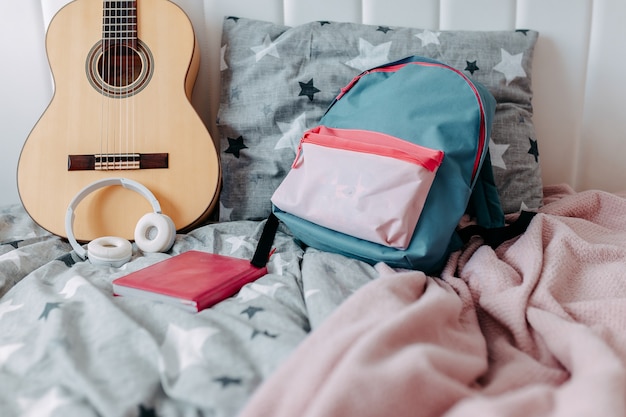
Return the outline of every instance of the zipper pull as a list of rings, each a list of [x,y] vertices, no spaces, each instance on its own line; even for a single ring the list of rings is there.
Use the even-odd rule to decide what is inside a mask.
[[[302,143],[304,139],[304,136],[300,141],[297,149],[295,158],[291,166],[292,170],[293,169],[297,168],[298,163],[301,158],[302,152]]]
[[[345,87],[341,88],[339,95],[335,98],[335,101],[339,100],[344,95],[360,80],[360,78],[366,75],[371,71],[367,70],[352,79]]]

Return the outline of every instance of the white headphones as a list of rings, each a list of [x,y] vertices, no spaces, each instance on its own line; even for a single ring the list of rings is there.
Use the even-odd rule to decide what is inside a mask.
[[[88,258],[92,264],[103,265],[118,267],[129,261],[132,255],[132,244],[127,240],[119,237],[107,236],[96,239],[88,243],[86,250],[78,244],[73,232],[74,211],[77,205],[88,195],[94,191],[107,186],[119,185],[143,195],[151,204],[153,212],[142,216],[135,227],[134,236],[135,244],[144,252],[164,252],[170,249],[174,242],[176,235],[175,225],[169,217],[161,213],[160,204],[154,195],[142,184],[126,178],[109,178],[93,182],[84,188],[72,199],[66,213],[65,226],[68,240],[78,256],[82,259]]]

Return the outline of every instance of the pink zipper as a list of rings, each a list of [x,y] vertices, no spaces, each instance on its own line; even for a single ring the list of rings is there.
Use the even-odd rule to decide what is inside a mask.
[[[445,154],[441,151],[428,148],[382,133],[355,129],[334,129],[323,126],[319,126],[306,132],[302,138],[292,167],[296,166],[301,154],[303,142],[332,148],[365,153],[388,157],[419,165],[432,172],[438,168]]]
[[[380,67],[365,71],[352,79],[348,85],[341,89],[340,94],[334,99],[337,101],[343,97],[363,76],[371,73],[382,72],[395,72],[407,65],[412,65],[410,64],[432,67],[439,67],[449,69],[462,77],[468,84],[474,93],[479,104],[481,121],[480,119],[479,144],[479,152],[474,162],[472,174],[472,181],[474,180],[478,172],[478,170],[484,149],[486,132],[485,125],[485,114],[483,104],[478,91],[475,86],[467,76],[460,71],[450,66],[441,63],[425,62],[409,62],[405,63]]]

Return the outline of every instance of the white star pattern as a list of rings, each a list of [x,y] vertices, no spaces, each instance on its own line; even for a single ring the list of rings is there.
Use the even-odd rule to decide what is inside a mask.
[[[228,45],[225,45],[221,47],[220,60],[220,71],[223,71],[229,68],[227,64],[225,59],[225,55],[227,48]]]
[[[496,144],[492,139],[489,143],[489,149],[491,158],[491,162],[492,166],[495,166],[506,170],[507,168],[504,160],[503,155],[509,147],[509,144]]]
[[[20,252],[16,250],[12,250],[12,251],[6,253],[0,256],[0,260],[5,261],[3,260],[8,260],[13,262],[17,268],[20,268],[21,266]]]
[[[388,42],[375,46],[363,39],[359,37],[359,56],[351,60],[346,62],[346,65],[359,70],[362,71],[381,65],[389,61],[388,56],[392,42]]]
[[[12,305],[12,300],[9,300],[2,303],[0,303],[0,321],[4,315],[10,312],[17,310],[23,306],[22,304],[16,305]]]
[[[25,345],[22,343],[17,343],[13,344],[10,344],[2,346],[0,346],[0,367],[1,367],[7,362],[9,357],[15,352],[23,347]]]
[[[285,123],[277,122],[278,126],[283,134],[276,144],[274,149],[282,149],[289,148],[293,150],[295,154],[299,145],[302,135],[306,129],[306,113],[304,112],[297,117],[292,123]]]
[[[312,296],[317,294],[321,291],[318,289],[312,289],[305,292],[305,299],[307,299]]]
[[[429,30],[425,30],[421,33],[416,35],[415,36],[420,39],[422,43],[422,47],[424,47],[430,44],[440,45],[439,37],[441,33],[439,32],[433,32]]]
[[[174,377],[180,374],[188,367],[197,364],[201,364],[205,361],[202,352],[202,347],[208,338],[219,332],[211,327],[204,327],[187,330],[181,328],[171,323],[168,328],[165,340],[161,348],[160,368],[164,371],[167,376]]]
[[[266,56],[268,55],[272,56],[276,58],[280,58],[278,51],[275,44],[271,40],[271,39],[268,33],[264,39],[263,44],[258,46],[252,47],[251,48],[256,55],[255,56],[256,62],[258,62]]]
[[[261,296],[261,294],[254,291],[248,286],[244,286],[239,292],[236,297],[238,299],[240,303],[246,303],[257,298]]]
[[[60,295],[63,295],[66,300],[74,296],[79,288],[88,283],[83,277],[79,276],[75,276],[67,281],[63,289],[61,290]]]
[[[53,387],[42,396],[37,398],[21,398],[17,400],[22,410],[21,417],[44,417],[51,416],[60,407],[71,402],[68,397],[64,396],[59,387]]]
[[[514,55],[509,54],[505,49],[501,49],[501,54],[502,58],[501,62],[497,64],[493,69],[504,74],[506,80],[506,84],[509,85],[515,78],[520,77],[526,77],[527,75],[522,66],[523,53],[521,53]]]
[[[255,249],[254,245],[253,245],[249,242],[245,241],[246,236],[239,236],[235,237],[231,237],[225,240],[232,246],[231,249],[230,254],[232,254],[238,250],[242,247],[246,248],[252,251],[256,250]]]
[[[263,295],[270,296],[268,297],[274,298],[276,291],[285,285],[281,283],[275,283],[272,285],[265,285],[256,283],[252,283],[245,286],[241,289],[236,298],[239,299],[239,303],[244,303],[255,299]]]

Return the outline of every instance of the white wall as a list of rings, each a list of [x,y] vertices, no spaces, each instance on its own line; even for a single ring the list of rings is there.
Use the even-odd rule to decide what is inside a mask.
[[[15,1],[1,0],[0,5],[0,15],[3,19],[0,28],[0,56],[2,60],[0,66],[0,140],[2,144],[0,154],[0,205],[19,202],[16,184],[16,168],[21,147],[28,134],[49,102],[52,92],[52,83],[45,55],[43,18],[40,0],[23,0]]]
[[[567,182],[579,189],[597,188],[613,191],[626,189],[626,165],[622,162],[626,151],[626,115],[623,104],[626,96],[626,83],[622,74],[626,64],[626,0],[319,0],[315,1],[293,0],[175,0],[187,13],[194,25],[201,49],[201,67],[192,102],[207,125],[212,128],[217,109],[221,24],[224,16],[231,15],[256,18],[293,25],[316,19],[351,20],[358,22],[446,29],[471,29],[484,30],[530,28],[539,30],[540,36],[535,55],[535,67],[533,71],[535,117],[545,183]],[[51,98],[53,88],[44,48],[45,28],[54,13],[69,0],[0,0],[0,15],[4,19],[0,29],[0,127],[0,205],[19,202],[15,176],[21,146]]]

